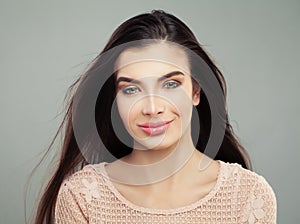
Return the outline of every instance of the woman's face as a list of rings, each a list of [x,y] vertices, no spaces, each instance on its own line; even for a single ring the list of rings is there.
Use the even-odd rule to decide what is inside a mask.
[[[183,50],[177,47],[164,43],[160,43],[141,48],[134,48],[125,50],[120,56],[117,62],[118,71],[116,75],[117,89],[117,95],[116,100],[119,113],[125,127],[134,140],[134,147],[144,150],[147,149],[157,150],[174,146],[188,131],[190,137],[190,123],[193,105],[199,104],[199,91],[194,91],[192,87],[192,82],[190,74],[190,67],[187,56]]]

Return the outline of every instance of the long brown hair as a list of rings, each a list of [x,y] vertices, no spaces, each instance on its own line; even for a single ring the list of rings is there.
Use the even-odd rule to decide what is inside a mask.
[[[78,78],[70,87],[68,93],[71,95],[67,103],[63,120],[55,136],[48,149],[48,153],[59,133],[63,134],[63,142],[59,162],[55,171],[47,185],[39,202],[35,219],[36,224],[44,223],[48,224],[54,222],[54,209],[58,192],[63,180],[68,176],[81,169],[90,162],[96,163],[101,161],[101,155],[95,155],[95,150],[89,150],[88,146],[86,151],[92,153],[85,155],[80,150],[75,137],[72,120],[76,120],[77,117],[73,114],[74,107],[79,106],[74,104],[74,96],[84,98],[85,91],[77,89],[80,84],[96,75],[100,77],[106,62],[102,60],[102,55],[109,50],[117,46],[133,41],[146,39],[167,40],[183,46],[191,50],[201,57],[209,67],[218,81],[225,99],[226,99],[226,85],[223,75],[200,45],[192,32],[184,23],[174,16],[158,9],[154,11],[136,16],[126,21],[117,28],[110,38],[103,50],[95,59],[85,73]],[[98,133],[102,140],[105,146],[117,159],[131,153],[132,148],[123,144],[118,138],[113,130],[112,124],[110,116],[115,94],[115,89],[114,78],[112,75],[105,83],[101,89],[95,107],[95,119]],[[246,151],[239,142],[233,131],[228,119],[227,108],[225,108],[226,113],[225,116],[225,134],[221,145],[215,158],[226,162],[239,163],[245,168],[252,169],[250,160]],[[205,93],[201,91],[200,99],[200,104],[196,107],[200,123],[200,134],[196,147],[199,151],[203,152],[208,141],[211,127],[211,113],[209,103]],[[87,143],[92,137],[86,132],[86,139]],[[116,52],[116,57],[109,59],[115,61],[120,52]],[[86,159],[88,155],[89,160]]]

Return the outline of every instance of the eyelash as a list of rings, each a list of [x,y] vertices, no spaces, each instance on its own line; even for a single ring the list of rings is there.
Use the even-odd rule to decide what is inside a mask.
[[[135,94],[141,90],[136,86],[132,86],[132,85],[130,86],[126,86],[123,88],[122,89],[122,93],[126,95],[131,95]],[[181,82],[173,80],[170,80],[166,81],[163,85],[164,88],[169,89],[174,89],[180,86],[181,84]],[[167,86],[167,84],[171,84],[174,86]],[[175,83],[175,87],[174,85]]]
[[[176,88],[182,84],[178,81],[173,80],[169,80],[167,81],[162,85],[168,89],[172,89]],[[174,86],[172,87],[166,87],[167,84],[171,84],[169,83],[175,84],[175,88]]]
[[[136,92],[141,90],[137,87],[135,86],[127,86],[122,89],[122,93],[126,95],[132,95],[136,93],[138,93]],[[128,92],[128,90],[135,88],[133,89],[135,89],[134,92]]]

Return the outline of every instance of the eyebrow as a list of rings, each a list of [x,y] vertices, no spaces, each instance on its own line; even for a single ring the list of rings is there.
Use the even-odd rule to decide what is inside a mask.
[[[178,71],[175,71],[168,73],[164,75],[158,79],[159,82],[172,77],[175,76],[180,75],[184,76],[184,74],[182,72]],[[136,83],[134,84],[138,84],[142,83],[138,80],[126,77],[119,77],[116,82],[116,86],[117,85],[121,82],[123,81],[125,82]]]

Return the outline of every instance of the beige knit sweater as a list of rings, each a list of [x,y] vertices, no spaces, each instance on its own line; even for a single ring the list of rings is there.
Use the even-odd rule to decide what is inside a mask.
[[[262,176],[248,170],[244,169],[239,165],[219,161],[220,167],[217,181],[213,189],[203,198],[189,205],[169,210],[147,208],[136,205],[132,203],[128,200],[118,191],[107,177],[105,166],[105,162],[94,165],[88,165],[65,180],[60,189],[57,200],[55,210],[55,221],[57,224],[80,223],[106,223],[113,224],[139,223],[160,224],[170,223],[174,224],[197,223],[247,223],[251,224],[256,223],[276,223],[276,212],[277,208],[275,195],[271,187]]]

